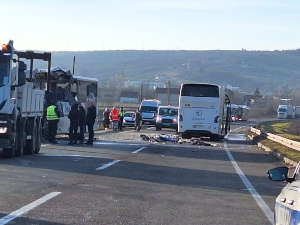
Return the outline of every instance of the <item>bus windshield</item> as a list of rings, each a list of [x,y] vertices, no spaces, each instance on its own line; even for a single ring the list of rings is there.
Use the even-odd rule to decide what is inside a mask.
[[[218,86],[214,85],[204,84],[183,84],[181,90],[181,96],[198,97],[210,97],[219,98],[219,90]]]

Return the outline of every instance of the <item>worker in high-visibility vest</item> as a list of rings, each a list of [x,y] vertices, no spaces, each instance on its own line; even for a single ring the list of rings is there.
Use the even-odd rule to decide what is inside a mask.
[[[59,143],[55,140],[55,137],[57,133],[58,124],[59,120],[60,113],[57,106],[54,101],[52,101],[50,106],[48,107],[47,108],[46,112],[46,116],[48,128],[48,141],[51,143],[55,144]]]
[[[123,122],[125,111],[124,113],[123,107],[120,107],[119,116],[119,122],[118,126],[119,130],[123,130]]]
[[[112,122],[113,131],[118,130],[119,116],[119,111],[115,108],[117,107],[113,107],[113,109],[110,113],[110,117]]]

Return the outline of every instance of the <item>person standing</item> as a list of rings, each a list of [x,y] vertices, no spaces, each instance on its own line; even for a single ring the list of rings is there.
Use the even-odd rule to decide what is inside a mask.
[[[135,119],[135,129],[136,131],[140,131],[142,122],[142,116],[139,110],[140,109],[137,109],[134,115]]]
[[[119,130],[123,130],[123,126],[124,112],[123,107],[121,107],[119,113],[119,122],[118,126]]]
[[[55,144],[59,143],[55,140],[55,137],[57,133],[58,124],[60,115],[58,108],[54,101],[52,101],[50,106],[46,108],[46,116],[48,128],[48,141],[51,143]]]
[[[89,136],[88,140],[85,144],[89,145],[93,145],[94,136],[94,132],[93,127],[95,123],[96,117],[96,108],[92,102],[89,102],[88,104],[86,118],[86,124],[88,127]]]
[[[79,101],[78,104],[79,108],[78,108],[80,112],[80,119],[79,123],[80,135],[80,140],[79,144],[83,144],[84,136],[85,129],[86,123],[86,111],[85,109]]]
[[[77,143],[77,132],[80,121],[80,112],[78,108],[78,104],[76,103],[75,102],[72,106],[70,111],[68,117],[70,120],[69,137],[69,141],[68,145],[76,145]]]
[[[119,111],[115,108],[117,107],[113,107],[113,109],[110,113],[110,115],[112,123],[113,131],[117,130],[118,129],[119,117]]]
[[[104,112],[103,113],[103,122],[105,130],[107,130],[109,128],[110,120],[110,112],[109,108],[106,108]]]

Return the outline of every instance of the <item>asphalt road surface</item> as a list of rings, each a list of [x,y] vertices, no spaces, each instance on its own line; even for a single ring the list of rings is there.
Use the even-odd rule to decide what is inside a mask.
[[[259,150],[245,137],[250,125],[254,121],[232,123],[232,130],[226,139],[219,142],[211,142],[205,139],[194,142],[187,141],[179,143],[175,143],[167,141],[151,141],[141,138],[141,134],[147,137],[166,134],[172,137],[177,134],[172,130],[166,129],[157,132],[153,127],[146,126],[138,133],[131,128],[125,128],[123,132],[103,131],[96,134],[96,140],[93,146],[80,145],[74,146],[67,146],[68,140],[62,138],[57,145],[44,143],[39,154],[22,156],[10,159],[0,158],[0,224],[41,225],[83,224],[94,225],[209,225],[213,224],[228,225],[257,225],[272,224],[275,199],[285,183],[270,181],[267,177],[266,170],[283,164],[268,154]]]

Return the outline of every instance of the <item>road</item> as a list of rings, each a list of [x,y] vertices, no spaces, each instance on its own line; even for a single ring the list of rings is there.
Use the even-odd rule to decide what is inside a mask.
[[[84,224],[94,225],[121,224],[155,225],[159,224],[174,225],[180,225],[184,224],[193,225],[219,224],[226,225],[244,224],[251,225],[272,224],[275,199],[285,183],[270,181],[267,177],[266,170],[283,164],[264,152],[257,150],[251,142],[247,140],[245,135],[252,121],[232,123],[231,130],[228,139],[213,143],[206,140],[196,143],[185,142],[181,144],[162,141],[157,142],[142,141],[140,135],[153,136],[164,133],[165,134],[176,135],[173,130],[156,131],[151,127],[144,127],[140,132],[136,132],[131,128],[127,128],[122,132],[105,131],[96,135],[97,139],[93,146],[67,146],[68,140],[61,139],[58,145],[48,144],[43,144],[40,154],[23,156],[10,159],[0,158],[0,175],[1,179],[0,190],[0,224],[45,225]]]

